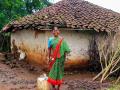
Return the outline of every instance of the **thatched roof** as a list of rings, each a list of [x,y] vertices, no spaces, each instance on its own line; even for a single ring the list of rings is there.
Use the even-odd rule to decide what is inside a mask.
[[[12,22],[8,25],[3,28],[4,31],[18,30],[23,29],[32,28],[40,30],[42,28],[50,28],[51,26],[58,25],[60,27],[70,28],[85,29],[93,29],[97,31],[116,31],[120,25],[120,14],[111,10],[106,9],[88,2],[83,0],[64,0],[59,2],[41,10],[31,15],[26,16],[18,20]]]

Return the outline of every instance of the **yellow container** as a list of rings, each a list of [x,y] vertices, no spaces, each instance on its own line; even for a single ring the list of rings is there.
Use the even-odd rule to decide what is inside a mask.
[[[46,74],[44,74],[40,76],[37,80],[37,90],[52,90],[50,89],[50,85],[47,81],[47,77]]]

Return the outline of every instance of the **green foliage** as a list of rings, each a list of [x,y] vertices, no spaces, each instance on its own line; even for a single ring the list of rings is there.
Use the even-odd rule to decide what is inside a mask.
[[[120,90],[120,84],[115,85],[114,83],[112,86],[105,90]]]
[[[46,0],[24,0],[26,8],[26,11],[29,13],[33,13],[31,12],[39,10],[47,6],[52,5]]]
[[[28,14],[30,14],[41,9],[50,5],[52,4],[47,1],[49,0],[0,0],[0,30],[1,30],[3,26],[11,21],[19,18],[24,16]]]

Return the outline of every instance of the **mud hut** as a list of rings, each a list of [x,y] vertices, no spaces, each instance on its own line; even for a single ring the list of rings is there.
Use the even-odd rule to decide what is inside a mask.
[[[87,65],[89,60],[90,60],[89,51],[89,47],[91,44],[91,40],[94,36],[101,37],[106,33],[113,31],[114,32],[118,31],[118,28],[120,24],[120,14],[111,10],[106,9],[83,0],[64,0],[59,2],[30,15],[24,17],[18,20],[12,22],[4,27],[3,30],[5,32],[12,32],[11,35],[11,47],[13,47],[13,40],[15,46],[23,51],[26,55],[26,59],[33,63],[35,63],[43,67],[47,67],[46,61],[47,53],[47,41],[48,39],[51,35],[51,29],[54,25],[59,27],[62,33],[61,36],[63,36],[69,44],[70,47],[72,51],[70,56],[66,59],[70,59],[65,62],[65,66],[69,68],[70,67],[80,67],[85,66]]]

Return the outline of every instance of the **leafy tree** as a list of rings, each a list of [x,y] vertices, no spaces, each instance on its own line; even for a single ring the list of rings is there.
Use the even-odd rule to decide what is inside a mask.
[[[22,17],[28,14],[30,14],[41,9],[50,5],[52,4],[47,0],[0,0],[0,31],[2,27],[6,24],[13,20],[18,19],[20,17]]]
[[[48,6],[51,5],[47,0],[24,0],[26,7],[26,11],[29,13],[33,13],[33,11],[36,11]]]

